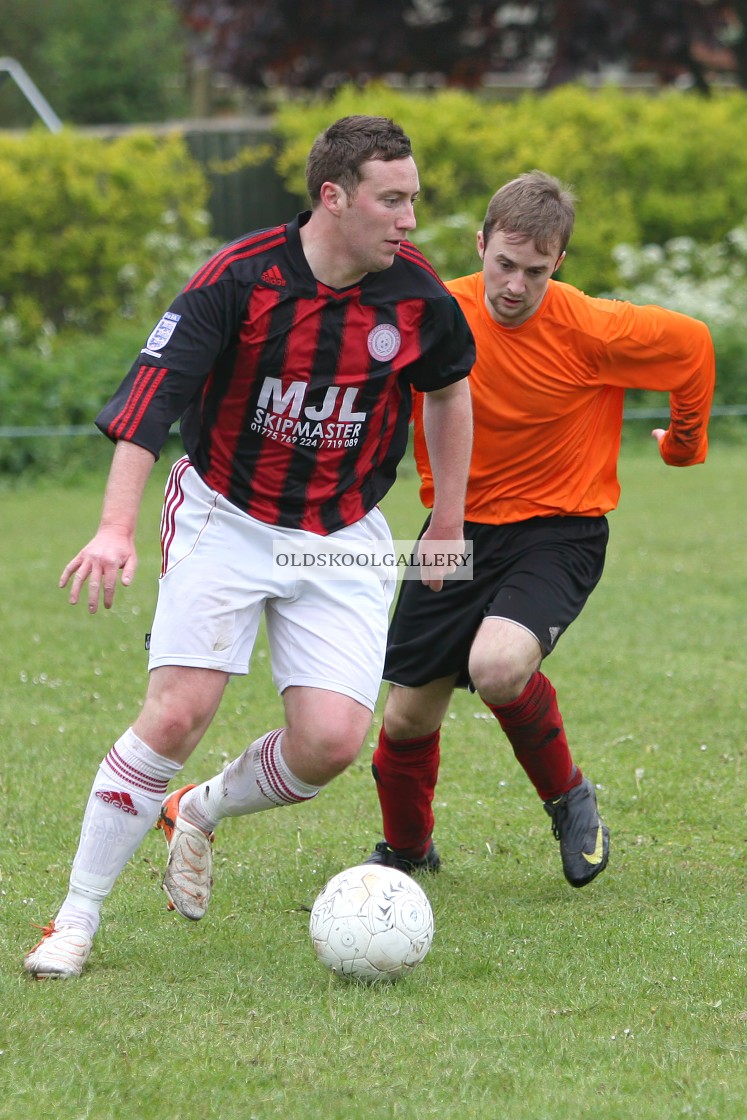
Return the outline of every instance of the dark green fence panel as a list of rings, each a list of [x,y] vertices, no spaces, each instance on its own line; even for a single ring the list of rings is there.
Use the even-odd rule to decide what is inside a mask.
[[[185,130],[185,139],[194,158],[202,165],[211,185],[211,193],[208,204],[212,218],[214,235],[222,241],[228,241],[250,230],[269,226],[287,220],[309,203],[287,192],[269,157],[253,164],[247,153],[255,152],[272,143],[271,135],[267,129],[241,127],[225,129]]]

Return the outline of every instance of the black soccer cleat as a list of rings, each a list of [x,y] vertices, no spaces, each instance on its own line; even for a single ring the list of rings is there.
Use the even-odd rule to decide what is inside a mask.
[[[575,887],[582,887],[603,871],[607,864],[609,853],[609,831],[599,817],[595,792],[591,781],[586,779],[557,799],[544,802],[545,811],[552,817],[552,832],[559,842],[564,874],[568,882]]]
[[[401,851],[392,848],[384,839],[376,845],[373,852],[364,862],[368,864],[378,864],[390,867],[410,875],[414,872],[423,871],[433,873],[439,872],[440,867],[440,858],[432,839],[424,857],[418,860],[414,860],[403,855]]]

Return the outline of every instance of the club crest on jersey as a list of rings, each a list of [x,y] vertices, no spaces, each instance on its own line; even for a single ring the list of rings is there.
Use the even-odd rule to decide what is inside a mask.
[[[388,361],[395,357],[401,348],[401,336],[399,331],[393,324],[378,324],[369,333],[367,342],[369,352],[372,358],[379,361]]]
[[[169,342],[179,321],[181,316],[170,312],[166,312],[152,332],[147,341],[145,349],[151,352],[156,353],[162,350],[165,345]]]

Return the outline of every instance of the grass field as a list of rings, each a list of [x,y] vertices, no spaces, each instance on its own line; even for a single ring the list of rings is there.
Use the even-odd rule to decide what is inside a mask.
[[[61,902],[89,784],[99,760],[136,713],[146,680],[143,638],[154,605],[160,487],[166,468],[160,463],[142,514],[139,575],[111,612],[91,618],[56,588],[59,571],[96,528],[102,483],[99,477],[74,490],[46,486],[0,494],[0,599],[3,619],[0,667],[0,1118],[270,1120],[415,1120],[671,1120],[676,1117],[743,1120],[747,1117],[747,756],[745,670],[745,449],[717,445],[704,468],[667,470],[649,443],[628,447],[620,464],[624,498],[613,516],[606,577],[545,668],[558,693],[574,755],[598,785],[600,805],[613,837],[606,874],[580,892],[565,885],[548,819],[493,720],[474,697],[458,695],[445,727],[436,834],[445,867],[425,884],[437,916],[435,945],[421,968],[397,986],[369,989],[338,983],[315,961],[307,936],[308,908],[327,877],[364,857],[381,834],[367,746],[358,762],[311,806],[225,822],[216,840],[216,887],[209,917],[194,925],[166,912],[161,885],[163,839],[152,833],[116,885],[83,980],[34,984],[21,970],[21,957]],[[185,771],[185,780],[202,780],[281,717],[261,645],[249,679],[233,681],[219,716]],[[411,469],[386,504],[395,536],[411,537],[421,519]]]

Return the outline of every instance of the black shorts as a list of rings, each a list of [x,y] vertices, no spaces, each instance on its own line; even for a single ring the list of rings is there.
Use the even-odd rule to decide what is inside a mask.
[[[473,580],[447,580],[440,591],[434,592],[417,580],[403,581],[389,631],[384,681],[414,688],[458,673],[457,687],[469,687],[468,656],[477,631],[485,617],[505,618],[525,628],[538,639],[543,657],[550,654],[558,639],[579,614],[602,575],[609,532],[606,517],[556,516],[500,525],[465,522],[465,539],[473,542]]]

